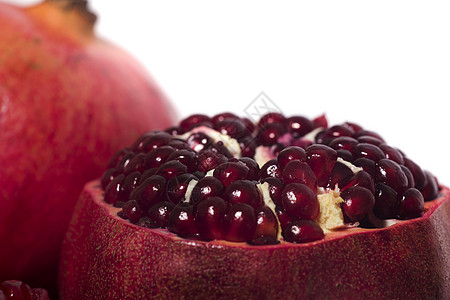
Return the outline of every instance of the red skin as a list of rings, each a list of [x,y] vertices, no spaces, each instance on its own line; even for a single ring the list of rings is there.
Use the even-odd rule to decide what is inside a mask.
[[[450,189],[442,187],[440,198],[425,204],[426,211],[421,218],[405,221],[383,229],[371,229],[353,228],[330,233],[322,240],[304,244],[292,244],[283,242],[279,245],[258,246],[220,241],[206,242],[181,239],[163,229],[155,230],[138,227],[116,216],[117,209],[103,202],[103,193],[97,180],[87,184],[77,205],[63,247],[59,281],[60,295],[63,299],[137,299],[152,296],[166,299],[192,298],[263,299],[450,299],[450,232]]]
[[[94,24],[75,8],[64,10],[65,1],[48,1],[30,8],[24,9],[0,3],[0,224],[0,282],[9,279],[20,279],[34,286],[41,286],[50,290],[56,286],[56,273],[60,246],[76,200],[87,178],[94,179],[99,177],[113,153],[131,143],[141,134],[152,129],[162,129],[175,122],[175,114],[171,113],[171,107],[145,70],[124,51],[94,36],[92,29]]]

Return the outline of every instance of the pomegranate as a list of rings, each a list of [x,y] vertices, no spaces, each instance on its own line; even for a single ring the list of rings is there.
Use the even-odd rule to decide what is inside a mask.
[[[39,288],[32,288],[28,285],[23,282],[16,280],[8,280],[0,283],[0,300],[49,300],[48,293],[45,289]]]
[[[212,117],[195,115],[166,130],[146,133],[131,146],[113,156],[101,179],[87,183],[77,204],[64,241],[60,269],[60,294],[63,299],[113,299],[153,297],[157,298],[324,299],[446,299],[450,297],[450,190],[439,184],[432,174],[423,170],[401,151],[387,144],[378,134],[351,123],[328,127],[324,116],[312,121],[302,116],[286,117],[280,114],[264,115],[251,132],[239,117],[225,113]],[[255,139],[254,150],[246,152],[242,140]],[[142,168],[128,168],[141,155]],[[201,164],[204,155],[211,158],[211,164]],[[283,129],[274,136],[272,123]],[[198,137],[208,142],[190,142]],[[155,152],[161,158],[155,167]],[[309,129],[303,131],[289,129],[293,127]],[[294,121],[305,125],[293,126]]]
[[[95,18],[86,8],[86,1],[62,0],[58,1],[45,1],[29,8],[22,8],[0,3],[0,119],[0,237],[0,280],[16,278],[35,286],[42,286],[51,291],[56,286],[57,268],[60,246],[76,200],[87,178],[95,179],[100,176],[110,157],[117,149],[125,146],[145,131],[166,127],[174,121],[170,104],[143,68],[125,52],[107,42],[96,37],[93,30]]]

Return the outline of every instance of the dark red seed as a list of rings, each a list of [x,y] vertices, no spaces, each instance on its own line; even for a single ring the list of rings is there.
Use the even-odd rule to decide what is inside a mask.
[[[404,157],[404,164],[411,172],[413,176],[415,185],[414,187],[420,190],[424,187],[426,182],[426,178],[425,174],[421,168],[421,167],[416,164],[415,162],[410,159],[406,157]]]
[[[195,217],[193,207],[192,205],[184,202],[181,202],[175,206],[171,211],[169,215],[168,222],[168,230],[176,234],[181,237],[187,238],[191,238],[197,235],[198,231],[195,222]]]
[[[372,131],[366,130],[362,129],[364,130],[360,130],[353,135],[354,138],[358,139],[359,137],[366,136],[370,136],[378,139],[379,140],[384,141],[382,137],[378,134],[377,133]]]
[[[204,149],[208,148],[212,143],[213,142],[209,136],[202,132],[197,132],[192,134],[191,134],[186,141],[189,147],[193,150],[197,152],[199,152]]]
[[[283,228],[288,225],[288,223],[294,220],[294,218],[287,213],[284,208],[280,205],[281,206],[276,206],[276,211],[277,217],[280,223],[281,228]]]
[[[353,222],[359,222],[363,220],[369,212],[373,209],[375,203],[375,199],[371,191],[365,188],[359,186],[355,186],[347,189],[342,192],[341,197],[345,200],[342,206],[344,214]]]
[[[271,177],[280,178],[282,177],[280,168],[278,166],[277,159],[272,159],[268,161],[261,167],[260,174],[260,178],[265,179],[263,178]]]
[[[376,172],[376,164],[373,160],[366,158],[360,158],[356,159],[351,163],[358,167],[362,167],[361,168],[368,173],[373,177],[375,176]]]
[[[408,188],[410,188],[415,187],[415,183],[414,178],[411,172],[406,166],[402,165],[400,165],[400,166],[402,170],[405,174],[408,180]]]
[[[286,123],[287,131],[297,137],[301,137],[305,135],[310,132],[313,128],[313,123],[309,119],[302,116],[294,116],[287,118]]]
[[[168,181],[167,186],[167,194],[168,198],[172,203],[177,204],[181,201],[183,201],[184,200],[187,188],[191,180],[197,180],[197,178],[193,175],[189,173],[185,173],[172,178]]]
[[[254,157],[257,145],[257,144],[254,138],[250,136],[249,136],[238,141],[241,149],[241,153],[242,157]]]
[[[149,169],[145,171],[141,174],[140,180],[140,184],[141,184],[148,178],[156,174],[157,168],[153,168]]]
[[[366,143],[361,143],[356,146],[354,151],[353,154],[355,159],[361,158],[362,157],[370,159],[376,162],[383,158],[385,158],[385,154],[384,153],[380,148],[375,145],[370,144]]]
[[[267,182],[269,186],[268,188],[270,196],[273,202],[277,205],[282,205],[281,198],[282,200],[282,192],[285,186],[285,184],[280,179],[273,177],[266,177],[268,178],[264,178],[261,182],[263,183]]]
[[[238,118],[227,118],[222,121],[218,122],[215,126],[214,129],[222,134],[227,135],[231,137],[239,140],[244,138],[248,136],[250,136],[250,132],[247,131],[247,128],[243,122]]]
[[[379,148],[385,153],[385,157],[396,162],[401,165],[405,164],[404,163],[404,159],[403,156],[399,150],[388,145],[384,143],[383,143],[379,145]]]
[[[212,122],[210,117],[202,114],[195,114],[190,116],[189,116],[184,119],[180,122],[180,126],[183,130],[188,131],[197,126],[206,124],[210,123],[212,128]]]
[[[355,139],[349,136],[341,136],[331,140],[329,144],[330,147],[336,150],[342,149],[347,150],[353,153],[356,147],[359,142]]]
[[[132,152],[130,149],[131,148],[125,148],[115,153],[108,163],[107,168],[115,168],[125,155]]]
[[[106,190],[107,185],[113,180],[116,174],[116,169],[114,168],[109,168],[102,174],[101,179],[101,186],[103,190]]]
[[[398,193],[402,193],[406,189],[408,188],[408,179],[399,164],[389,159],[384,158],[378,161],[376,165],[377,166],[375,175],[374,179],[378,182],[384,183],[390,186],[395,189]]]
[[[354,175],[353,171],[344,164],[340,162],[336,162],[330,175],[329,181],[327,187],[331,189],[335,189],[336,186],[342,190],[351,180],[354,176]]]
[[[119,174],[109,183],[105,190],[105,192],[104,201],[108,203],[113,204],[117,203],[119,201],[124,201],[122,194],[123,188],[122,190],[122,185],[125,178],[125,174]]]
[[[232,182],[241,179],[246,179],[250,169],[243,164],[238,162],[227,162],[221,164],[214,169],[213,176],[217,178],[222,182],[225,187],[229,185]]]
[[[277,218],[272,210],[268,206],[264,206],[257,209],[256,212],[256,226],[254,235],[253,239],[263,236],[268,236],[277,239],[279,228],[278,222]]]
[[[167,161],[169,156],[175,152],[174,148],[170,146],[162,146],[152,150],[146,155],[144,164],[147,169],[161,166],[163,163]]]
[[[439,191],[439,187],[438,183],[436,179],[430,172],[426,171],[424,171],[425,176],[426,180],[424,187],[420,190],[424,197],[424,201],[429,201],[433,200],[438,197]]]
[[[166,145],[169,146],[177,150],[183,150],[181,149],[190,150],[190,148],[187,143],[183,140],[175,138],[174,138]]]
[[[271,112],[262,116],[259,121],[258,124],[259,127],[262,127],[268,124],[276,123],[282,125],[285,123],[286,119],[281,113]]]
[[[345,186],[340,189],[343,190],[353,186],[358,186],[366,188],[372,192],[370,193],[375,193],[375,182],[372,176],[367,172],[363,170],[361,170],[355,174]]]
[[[219,154],[222,154],[228,158],[234,157],[233,156],[229,150],[222,141],[218,141],[218,142],[212,144],[208,146],[207,150],[209,150]],[[201,153],[202,151],[206,151],[204,150],[203,150],[199,152]]]
[[[278,123],[269,123],[260,128],[259,129],[257,136],[257,140],[258,144],[266,146],[270,146],[276,143],[279,138],[286,132],[286,130],[284,126]]]
[[[349,122],[345,122],[344,125],[350,128],[356,133],[362,130],[364,129],[359,125],[355,123]]]
[[[200,202],[199,202],[195,209],[195,222],[199,232],[200,237],[205,240],[209,240],[224,239],[224,232],[223,225],[225,214],[227,210],[228,206],[226,202],[220,197],[210,197]]]
[[[216,124],[226,119],[239,119],[239,117],[233,113],[229,112],[224,112],[219,114],[218,114],[213,117],[212,118],[211,120],[214,126],[216,126]]]
[[[174,177],[187,172],[188,171],[187,166],[186,166],[180,162],[175,160],[171,160],[166,162],[159,167],[156,173],[157,175],[161,175],[162,176],[168,180]]]
[[[123,173],[126,167],[129,163],[135,156],[136,154],[132,152],[129,152],[122,156],[122,157],[115,167],[117,174]]]
[[[187,167],[188,171],[188,172],[192,172],[196,170],[198,161],[198,158],[197,153],[191,150],[179,150],[172,153],[167,157],[167,161],[175,160],[180,162]]]
[[[375,203],[373,211],[376,216],[381,219],[389,219],[396,218],[398,214],[399,210],[398,193],[394,189],[387,185],[382,183],[376,184]]]
[[[230,207],[224,218],[224,238],[229,241],[236,242],[244,242],[249,241],[253,238],[256,226],[256,216],[255,211],[253,207],[247,204],[243,203],[236,203]]]
[[[317,182],[316,177],[313,171],[310,166],[306,163],[298,160],[291,160],[285,167],[282,173],[282,178],[285,184],[294,183],[301,183],[307,186],[315,193],[317,189]]]
[[[143,142],[141,151],[147,153],[153,149],[163,146],[167,145],[173,138],[171,135],[165,132],[161,132],[157,133],[154,133],[156,134],[150,136],[145,140]]]
[[[172,202],[166,201],[162,201],[156,203],[149,208],[147,214],[148,216],[151,221],[151,227],[156,228],[167,228],[169,216],[172,210],[175,206]]]
[[[306,152],[303,148],[295,146],[288,146],[279,152],[277,159],[278,164],[281,170],[283,170],[287,163],[291,161],[292,160],[298,160],[304,162],[306,162],[307,158]]]
[[[224,155],[208,149],[207,150],[203,150],[198,156],[197,170],[205,173],[209,171],[210,170],[214,169],[221,164],[227,162],[228,158]]]
[[[337,156],[343,159],[348,162],[353,162],[354,160],[353,154],[350,151],[342,149],[338,149],[337,151],[336,149]]]
[[[331,172],[336,162],[337,158],[337,154],[335,150],[328,146],[324,145],[315,144],[310,146],[306,148],[307,162],[313,171],[317,179],[317,185],[324,187],[327,185]]]
[[[192,192],[190,201],[194,204],[205,199],[209,197],[217,196],[221,196],[224,189],[224,186],[220,180],[213,176],[208,176],[201,178],[195,186]]]
[[[296,220],[291,222],[283,228],[283,235],[284,239],[288,242],[295,243],[304,243],[316,241],[324,238],[324,233],[320,226],[315,222],[311,220]]]
[[[250,119],[246,118],[242,118],[242,121],[246,127],[247,131],[251,134],[253,134],[255,131],[256,127],[255,125]]]
[[[178,135],[180,135],[186,132],[184,129],[178,126],[174,126],[170,127],[164,130],[167,133],[173,136]]]
[[[126,202],[125,202],[122,207],[122,216],[127,219],[131,221],[129,222],[135,223],[143,216],[143,212],[136,200],[130,200]]]
[[[263,200],[261,195],[256,185],[256,183],[248,180],[237,180],[230,183],[225,189],[223,196],[224,200],[231,204],[240,203],[245,203],[250,205],[255,208],[260,208],[263,204]]]
[[[146,210],[155,203],[166,200],[166,179],[159,175],[152,175],[131,192],[129,199],[136,200],[142,209]]]
[[[361,136],[357,138],[358,142],[361,143],[371,144],[377,146],[378,146],[384,143],[384,141],[372,136]]]
[[[137,139],[134,141],[130,149],[133,151],[138,152],[142,152],[143,145],[146,140],[155,135],[160,133],[162,131],[150,131],[152,132],[147,132],[143,134]]]
[[[122,185],[122,196],[123,200],[121,201],[126,201],[128,200],[130,195],[136,188],[140,183],[140,181],[141,173],[136,171],[129,174],[125,177],[123,182]]]
[[[139,172],[143,172],[147,169],[145,165],[145,161],[146,155],[145,153],[138,153],[130,160],[124,168],[123,173],[126,175],[132,172],[138,171]]]
[[[307,186],[303,184],[299,183],[288,183],[282,192],[282,204],[287,213],[295,218],[308,219],[315,219],[318,217],[320,210],[320,206],[315,193]]]
[[[399,200],[399,215],[400,219],[409,219],[416,218],[421,216],[424,210],[424,199],[422,193],[418,190],[414,188],[409,188],[404,192],[402,196]]]
[[[349,136],[353,136],[351,135],[355,132],[349,127],[342,125],[334,125],[326,130],[321,137],[323,143],[327,144],[332,140],[338,137]]]

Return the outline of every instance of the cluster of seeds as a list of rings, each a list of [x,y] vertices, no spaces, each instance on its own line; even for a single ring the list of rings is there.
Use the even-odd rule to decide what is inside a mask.
[[[178,126],[162,131],[155,131],[144,134],[130,147],[119,151],[111,160],[101,180],[106,202],[122,208],[119,215],[135,224],[150,228],[164,228],[184,238],[207,240],[225,240],[259,245],[279,243],[280,239],[289,242],[300,243],[323,239],[324,232],[317,222],[320,212],[319,194],[332,190],[338,192],[343,201],[340,205],[345,222],[367,227],[376,227],[379,219],[407,219],[420,217],[424,208],[424,201],[435,199],[439,191],[437,180],[397,149],[387,145],[379,135],[350,122],[330,127],[324,117],[311,120],[301,116],[285,117],[277,112],[264,115],[256,124],[230,113],[225,113],[214,116],[194,115],[183,120]],[[265,157],[265,161],[258,160],[258,156]]]

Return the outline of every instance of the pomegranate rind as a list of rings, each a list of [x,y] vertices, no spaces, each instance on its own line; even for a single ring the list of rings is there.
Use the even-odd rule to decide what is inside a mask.
[[[132,224],[115,215],[120,210],[105,203],[99,181],[93,181],[86,185],[77,205],[63,244],[59,283],[61,299],[133,299],[154,297],[166,299],[189,298],[220,298],[259,299],[263,298],[298,299],[450,299],[450,189],[441,186],[440,198],[426,203],[424,216],[416,219],[400,222],[387,228],[375,229],[351,228],[328,233],[323,240],[302,244],[282,243],[278,245],[259,246],[221,241],[206,242],[182,239],[164,229],[147,229]]]

